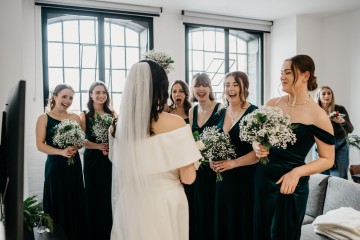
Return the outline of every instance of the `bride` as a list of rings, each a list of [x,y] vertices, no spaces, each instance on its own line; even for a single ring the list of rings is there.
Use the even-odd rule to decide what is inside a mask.
[[[111,239],[134,240],[150,239],[163,240],[183,240],[188,239],[188,203],[181,183],[190,184],[195,180],[196,175],[194,163],[202,157],[196,146],[190,129],[181,117],[163,112],[168,96],[168,78],[163,68],[154,61],[146,60],[133,65],[128,75],[123,95],[116,129],[114,138],[110,140],[110,158],[113,163],[113,224]]]

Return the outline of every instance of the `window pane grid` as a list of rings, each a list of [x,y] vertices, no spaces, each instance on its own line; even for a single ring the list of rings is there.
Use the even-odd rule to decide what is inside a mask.
[[[250,101],[255,104],[261,104],[261,89],[259,90],[261,86],[260,82],[262,81],[260,72],[262,71],[260,62],[261,58],[259,49],[260,47],[260,35],[238,30],[227,30],[219,28],[203,27],[190,27],[187,34],[188,38],[187,61],[189,71],[186,78],[191,86],[192,76],[197,73],[204,72],[208,74],[212,82],[212,86],[215,94],[218,98],[222,96],[224,78],[227,72],[240,70],[248,74],[250,82],[250,90],[255,87],[257,91],[250,91],[249,102]],[[228,61],[226,65],[224,61]]]
[[[57,84],[62,83],[70,84],[74,89],[76,94],[70,110],[76,112],[82,111],[86,106],[88,95],[88,90],[93,81],[100,80],[105,81],[112,99],[113,105],[116,111],[120,104],[121,95],[123,91],[125,80],[130,67],[141,59],[141,53],[147,52],[150,46],[149,41],[149,33],[152,22],[150,18],[143,17],[115,18],[107,18],[103,16],[105,14],[90,14],[93,16],[87,16],[83,11],[80,15],[72,14],[68,14],[66,10],[58,10],[50,9],[47,13],[47,21],[42,23],[47,26],[47,41],[43,40],[47,46],[47,71],[44,72],[44,81],[49,82],[43,85],[49,87],[48,91],[51,92]],[[98,26],[99,23],[104,24],[105,28],[105,35],[99,35]],[[105,50],[105,55],[99,55],[99,47]],[[98,39],[105,39],[100,46]],[[105,79],[99,79],[99,75],[105,76]],[[106,72],[100,74],[100,70]],[[122,52],[118,50],[122,48]]]

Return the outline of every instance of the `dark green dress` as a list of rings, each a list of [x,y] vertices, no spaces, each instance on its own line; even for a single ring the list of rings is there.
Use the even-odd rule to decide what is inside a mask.
[[[108,157],[102,154],[102,151],[95,149],[85,149],[84,154],[84,171],[85,193],[87,208],[87,215],[89,226],[89,232],[92,240],[105,240],[110,239],[110,235],[112,226],[111,188],[112,174],[112,165]],[[92,142],[96,142],[95,138],[92,134],[92,126],[91,122],[87,117],[86,122],[86,139]]]
[[[334,144],[334,136],[323,130],[313,125],[306,125],[299,123],[295,123],[296,127],[294,131],[298,141],[293,145],[289,144],[286,149],[271,147],[270,152],[268,156],[270,161],[265,165],[261,164],[257,167],[255,182],[254,227],[254,238],[260,240],[293,240],[300,239],[301,231],[301,227],[305,213],[309,189],[308,183],[309,177],[301,177],[294,193],[290,195],[281,194],[280,191],[281,184],[277,185],[276,182],[284,175],[296,167],[304,165],[306,156],[313,145],[315,141],[314,136],[328,144]]]
[[[254,185],[256,168],[258,164],[240,167],[222,172],[223,180],[216,183],[215,208],[214,240],[248,240],[252,239],[253,229]],[[258,108],[252,104],[244,113],[237,123],[231,128],[229,132],[231,143],[235,146],[236,158],[243,156],[252,151],[252,147],[249,143],[241,141],[239,137],[239,123],[242,118],[256,109]],[[220,116],[218,126],[222,130],[226,113],[226,109],[222,109],[219,114]]]
[[[74,164],[69,166],[67,162],[68,159],[59,155],[48,155],[45,167],[45,177],[43,197],[43,201],[44,211],[50,214],[54,221],[55,225],[55,232],[63,232],[67,236],[60,239],[75,240],[88,239],[86,235],[87,233],[87,221],[85,213],[85,204],[84,189],[81,160],[78,153],[76,153],[75,158],[76,159]],[[48,117],[46,132],[46,144],[53,147],[59,148],[53,144],[54,127],[61,122],[47,115]]]
[[[209,164],[204,165],[202,164],[195,174],[197,174],[195,182],[191,185],[185,185],[185,192],[187,196],[189,204],[189,240],[213,240],[214,212],[215,189],[216,177],[216,173],[210,168]],[[200,135],[206,127],[217,125],[218,119],[217,120],[218,115],[217,113],[220,103],[217,103],[210,117],[202,127],[198,127],[197,120],[198,105],[195,105],[193,113],[192,132],[198,131]]]

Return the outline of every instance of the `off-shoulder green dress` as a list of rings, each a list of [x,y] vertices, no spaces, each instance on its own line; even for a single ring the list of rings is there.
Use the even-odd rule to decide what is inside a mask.
[[[263,240],[293,240],[300,239],[301,231],[301,227],[305,213],[309,189],[308,181],[309,177],[301,177],[294,193],[289,195],[281,194],[280,191],[281,184],[275,184],[283,175],[295,168],[306,164],[305,159],[315,141],[315,137],[327,144],[334,145],[334,137],[333,135],[314,125],[307,125],[300,123],[295,123],[296,127],[294,130],[298,141],[293,145],[289,144],[286,149],[271,147],[270,152],[268,156],[270,161],[266,165],[260,164],[257,169],[255,179],[254,225],[254,239]]]

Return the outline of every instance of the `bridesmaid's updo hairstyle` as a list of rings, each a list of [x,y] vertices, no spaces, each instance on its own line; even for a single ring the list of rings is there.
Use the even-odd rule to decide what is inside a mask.
[[[306,55],[297,55],[285,61],[291,61],[291,69],[294,74],[294,76],[295,80],[293,84],[297,82],[298,77],[297,70],[301,72],[301,73],[305,73],[307,70],[310,74],[307,85],[307,89],[310,91],[314,91],[318,86],[317,81],[317,77],[313,74],[315,74],[315,65],[313,60],[310,56]]]
[[[205,87],[209,87],[210,89],[209,99],[212,101],[216,100],[215,99],[215,95],[214,95],[212,87],[210,78],[208,77],[210,76],[205,73],[198,73],[194,75],[192,81],[192,85],[190,101],[192,102],[196,102],[198,101],[194,95],[193,90],[195,86],[200,85],[204,86]]]
[[[47,113],[48,112],[51,111],[55,106],[55,102],[54,97],[58,95],[59,93],[60,92],[65,89],[70,89],[74,94],[75,92],[71,86],[67,84],[58,84],[55,88],[53,92],[48,95],[51,97],[49,97],[47,105],[45,109]]]

